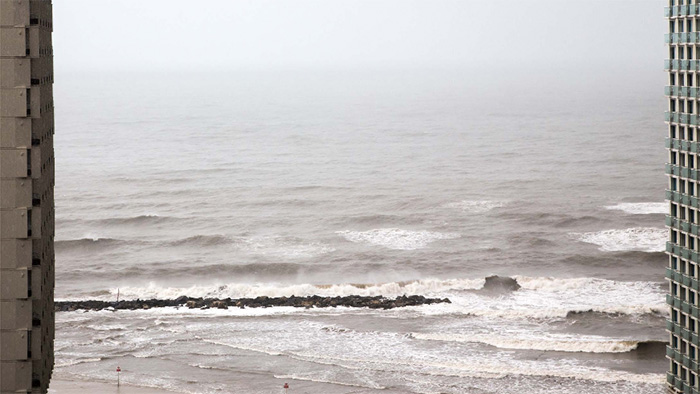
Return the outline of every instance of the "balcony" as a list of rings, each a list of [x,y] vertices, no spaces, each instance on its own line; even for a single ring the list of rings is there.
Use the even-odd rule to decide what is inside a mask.
[[[684,43],[700,43],[700,32],[690,32],[688,33],[671,33],[665,35],[665,43],[669,44]]]
[[[683,16],[694,15],[698,14],[700,7],[696,5],[683,5],[681,6],[665,7],[664,12],[665,17],[669,18]]]
[[[700,289],[700,281],[677,270],[670,268],[666,268],[666,278],[690,288],[696,290]],[[666,299],[668,304],[677,308],[684,309],[684,312],[691,313],[696,317],[700,316],[700,311],[697,306],[692,305],[670,295],[666,295]]]
[[[693,98],[700,98],[700,88],[693,87],[673,86],[666,86],[664,90],[666,96],[688,97]]]
[[[666,59],[664,65],[664,70],[679,70],[696,71],[700,71],[700,61],[696,60],[688,60],[670,59]]]
[[[680,364],[685,366],[688,368],[692,368],[692,370],[697,370],[698,366],[698,363],[686,355],[679,352],[675,349],[668,346],[667,347],[666,355]]]
[[[695,235],[700,235],[700,226],[698,226],[682,220],[680,220],[672,216],[666,216],[665,224],[668,226],[682,231],[688,233]]]
[[[697,394],[700,392],[696,389],[686,383],[682,380],[670,373],[667,373],[667,382],[670,386],[675,387],[676,391],[672,391],[685,394]]]
[[[670,242],[667,242],[666,251],[669,253],[687,260],[690,260],[694,262],[699,262],[698,256],[699,258],[698,253],[684,247],[674,244]]]
[[[677,139],[666,138],[665,143],[666,148],[694,153],[700,153],[700,143]]]
[[[696,125],[700,124],[700,122],[698,119],[698,115],[692,114],[685,114],[673,112],[665,112],[665,121],[670,122],[683,124],[690,125]]]
[[[698,180],[700,177],[700,171],[676,165],[668,164],[668,162],[665,166],[665,170],[666,174],[683,177],[689,179]]]
[[[666,190],[666,199],[670,201],[682,204],[688,206],[696,208],[700,208],[700,202],[697,197],[687,195],[682,193],[670,190]]]

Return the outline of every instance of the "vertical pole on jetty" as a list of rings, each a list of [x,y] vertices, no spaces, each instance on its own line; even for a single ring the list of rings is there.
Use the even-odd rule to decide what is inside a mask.
[[[120,384],[120,374],[121,370],[119,366],[118,365],[116,371],[118,376],[117,385],[119,388]]]
[[[116,300],[117,304],[119,301],[119,297],[120,293],[119,292],[119,287],[117,290],[117,295]]]

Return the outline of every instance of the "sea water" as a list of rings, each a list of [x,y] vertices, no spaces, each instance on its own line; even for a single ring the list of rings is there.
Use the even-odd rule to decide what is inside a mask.
[[[56,298],[62,300],[136,298],[376,295],[391,297],[414,294],[451,299],[451,303],[383,310],[352,308],[307,309],[286,307],[216,310],[163,309],[57,313],[55,378],[112,381],[119,364],[122,382],[189,393],[280,393],[286,381],[294,393],[662,393],[665,369],[665,303],[664,154],[661,89],[633,82],[613,90],[560,78],[548,84],[478,78],[469,71],[379,71],[279,70],[208,73],[134,73],[65,75],[56,79]],[[509,291],[484,285],[490,275],[514,278],[521,288]]]

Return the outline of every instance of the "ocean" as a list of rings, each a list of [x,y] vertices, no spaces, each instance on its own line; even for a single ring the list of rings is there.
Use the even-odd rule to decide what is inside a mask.
[[[451,299],[451,303],[381,310],[359,308],[159,309],[57,313],[55,378],[113,382],[119,365],[122,383],[189,393],[282,393],[287,382],[291,393],[645,393],[663,393],[666,368],[665,240],[666,189],[662,83],[630,76],[572,76],[547,72],[487,74],[472,70],[300,70],[71,74],[56,76],[56,300],[164,298],[334,295],[421,295]],[[487,286],[484,279],[495,274],[518,281],[518,290]]]

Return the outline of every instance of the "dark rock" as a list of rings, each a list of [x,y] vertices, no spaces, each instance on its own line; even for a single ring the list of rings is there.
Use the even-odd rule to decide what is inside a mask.
[[[420,295],[400,296],[395,299],[389,299],[379,296],[368,297],[355,295],[351,296],[322,297],[318,296],[299,297],[295,296],[287,297],[271,297],[261,296],[253,299],[249,298],[231,299],[195,298],[184,296],[173,299],[125,300],[117,302],[111,302],[91,300],[55,302],[55,311],[98,310],[108,309],[113,310],[126,310],[147,309],[165,307],[178,307],[183,304],[188,308],[207,309],[211,308],[226,309],[231,305],[243,309],[247,307],[256,308],[265,308],[277,306],[290,306],[302,308],[321,308],[342,306],[359,308],[388,309],[426,304],[443,303],[450,303],[450,299],[427,298]],[[499,283],[503,282],[493,279],[486,282]]]
[[[515,279],[508,277],[490,276],[485,279],[485,282],[481,291],[494,294],[501,294],[516,291],[521,288]]]

